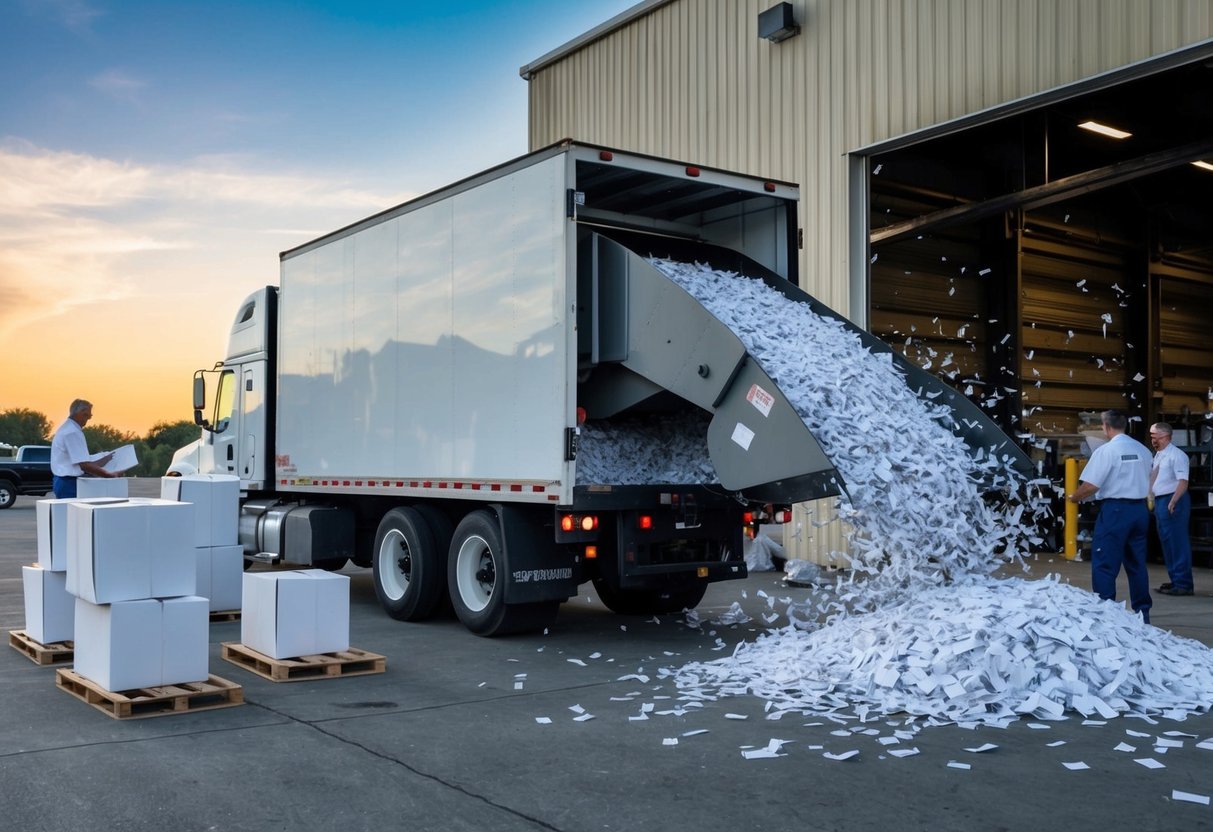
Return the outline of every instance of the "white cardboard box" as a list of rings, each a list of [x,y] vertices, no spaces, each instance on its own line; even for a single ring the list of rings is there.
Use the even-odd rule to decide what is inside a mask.
[[[94,604],[77,598],[75,604],[74,670],[110,692],[202,681],[209,676],[208,606],[206,599],[198,597],[123,601],[110,604]]]
[[[162,686],[197,681],[205,681],[209,675],[209,604],[207,599],[196,596],[162,599],[163,629],[162,652]]]
[[[52,571],[67,571],[67,506],[80,499],[62,499],[50,498],[36,501],[36,518],[38,563],[42,568]],[[87,502],[103,502],[105,499],[94,499]]]
[[[194,547],[209,547],[235,545],[238,541],[238,531],[240,480],[236,476],[211,474],[195,474],[176,477],[162,477],[161,482],[161,495],[163,499],[192,503],[195,507],[195,522],[193,543]]]
[[[22,566],[25,609],[25,631],[30,638],[44,645],[64,641],[71,641],[74,637],[74,610],[75,598],[66,591],[66,572],[52,571],[35,566]]]
[[[125,498],[129,496],[128,480],[124,478],[79,477],[77,481],[77,498],[96,498],[100,497]]]
[[[249,572],[243,574],[243,600],[241,624],[241,639],[243,644],[272,658],[279,659],[347,650],[349,646],[349,578],[320,569],[274,572]]]
[[[68,548],[67,590],[76,596],[92,603],[102,604],[120,601],[193,595],[195,591],[195,559],[190,545],[192,516],[190,508],[184,504],[156,499],[135,499],[109,502],[75,502],[68,506],[67,528]]]
[[[195,594],[210,599],[210,611],[223,611],[240,610],[242,602],[242,580],[244,568],[244,554],[242,545],[232,546],[194,548],[196,566],[196,587]]]

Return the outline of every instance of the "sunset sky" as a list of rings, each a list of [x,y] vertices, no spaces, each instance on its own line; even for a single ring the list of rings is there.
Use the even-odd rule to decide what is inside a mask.
[[[193,371],[219,361],[238,302],[259,286],[278,283],[278,252],[526,151],[527,86],[518,68],[635,4],[636,0],[525,0],[269,2],[178,2],[170,0],[6,0],[0,8],[0,408],[29,407],[60,423],[73,397],[94,401],[94,422],[142,434],[155,422],[191,418],[190,384]]]

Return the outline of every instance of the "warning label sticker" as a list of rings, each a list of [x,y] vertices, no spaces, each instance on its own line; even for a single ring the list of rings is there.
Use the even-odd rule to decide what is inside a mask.
[[[736,425],[732,434],[732,440],[744,449],[748,451],[751,443],[756,433],[739,421]]]
[[[775,401],[773,396],[758,385],[754,383],[747,394],[746,398],[764,417],[768,417]]]

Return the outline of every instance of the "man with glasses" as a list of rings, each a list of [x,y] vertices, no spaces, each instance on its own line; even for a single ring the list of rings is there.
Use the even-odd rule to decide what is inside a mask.
[[[1194,586],[1189,535],[1190,497],[1188,493],[1189,457],[1172,444],[1172,428],[1168,423],[1160,422],[1150,426],[1150,441],[1156,452],[1150,478],[1151,492],[1154,496],[1154,515],[1170,581],[1157,588],[1160,593],[1175,596],[1193,596]]]

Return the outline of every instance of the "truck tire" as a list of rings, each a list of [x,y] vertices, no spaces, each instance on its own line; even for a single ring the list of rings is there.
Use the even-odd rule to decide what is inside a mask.
[[[17,498],[17,488],[12,482],[5,478],[0,478],[0,509],[6,509],[11,507],[15,502]]]
[[[465,516],[454,531],[447,563],[450,598],[457,617],[472,633],[488,637],[541,629],[553,621],[560,605],[559,600],[522,604],[506,604],[504,600],[506,573],[501,536],[496,518],[489,511],[477,510]]]
[[[374,543],[373,578],[375,593],[386,612],[393,618],[406,621],[421,621],[431,616],[440,600],[444,585],[441,556],[428,525],[422,516],[414,509],[401,507],[388,511],[379,524]]]
[[[593,584],[604,605],[617,614],[630,615],[655,615],[681,612],[685,609],[693,609],[700,603],[706,591],[707,583],[702,583],[676,589],[655,590],[645,589],[622,589],[612,588],[603,578],[595,578]]]
[[[449,551],[454,531],[454,525],[448,515],[436,506],[424,503],[419,503],[412,506],[425,520],[434,539],[436,549],[441,559],[439,571],[443,582],[443,588],[439,595],[439,600],[434,610],[435,616],[450,616],[453,612],[450,596],[445,584],[447,572],[445,560]]]

